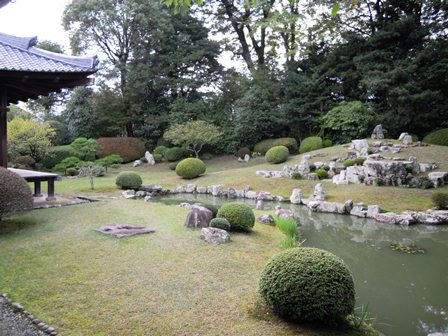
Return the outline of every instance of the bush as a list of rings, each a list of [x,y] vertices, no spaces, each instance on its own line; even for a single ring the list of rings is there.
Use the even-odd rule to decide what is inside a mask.
[[[70,145],[75,155],[76,156],[83,160],[91,161],[94,160],[102,148],[100,144],[94,139],[88,139],[84,137],[79,137],[73,141]]]
[[[448,208],[448,193],[438,192],[432,194],[431,198],[434,205],[438,209],[442,210],[443,209]]]
[[[251,152],[249,148],[245,147],[243,147],[239,149],[237,153],[237,157],[243,159],[244,159],[245,155],[247,155],[251,156]]]
[[[302,175],[298,172],[294,172],[291,176],[292,179],[298,180],[302,178]]]
[[[123,160],[120,156],[116,154],[112,154],[96,161],[97,164],[105,168],[106,172],[107,172],[108,167],[113,167],[117,166],[123,162]]]
[[[287,147],[283,146],[275,146],[268,150],[265,156],[265,157],[268,162],[276,164],[281,163],[286,161],[289,155],[289,151]]]
[[[259,290],[266,303],[279,315],[298,322],[318,322],[328,324],[339,322],[354,311],[355,293],[353,278],[348,268],[341,259],[329,252],[315,248],[302,248],[298,247],[286,250],[272,257],[263,270],[260,281]]]
[[[328,139],[324,139],[322,143],[323,147],[325,148],[332,147],[333,145],[333,144],[332,140]]]
[[[290,153],[296,153],[298,148],[297,142],[296,139],[292,138],[279,138],[277,139],[267,139],[262,141],[258,143],[254,146],[254,152],[260,153],[261,155],[265,155],[270,148],[277,146],[283,146],[287,147]]]
[[[423,142],[425,143],[437,145],[448,146],[448,128],[443,128],[445,129],[440,129],[436,131],[434,131],[427,135],[423,138]]]
[[[166,149],[164,156],[169,162],[179,161],[180,160],[189,156],[189,153],[183,148],[177,147],[174,147]]]
[[[228,220],[224,218],[213,218],[210,222],[209,226],[212,227],[222,229],[227,231],[230,230],[231,226]]]
[[[359,158],[354,159],[354,163],[357,165],[363,165],[363,164],[366,159],[367,158],[361,157],[357,157]]]
[[[164,157],[160,154],[155,154],[153,155],[155,163],[159,163],[162,162],[163,158]]]
[[[178,175],[186,179],[192,179],[197,177],[205,173],[206,169],[206,164],[205,166],[204,162],[199,159],[195,158],[188,158],[183,160],[178,163],[175,170],[177,174]]]
[[[255,220],[255,216],[251,208],[245,204],[239,203],[227,203],[221,206],[217,214],[217,218],[224,218],[228,220],[231,226],[231,230],[244,231],[248,231],[254,226]]]
[[[33,167],[36,163],[36,162],[32,157],[28,155],[23,155],[25,156],[20,156],[16,157],[13,161],[13,163],[19,165],[29,168]]]
[[[63,146],[57,146],[50,148],[46,155],[44,157],[42,161],[43,166],[48,169],[51,169],[63,160],[67,158],[67,157],[71,157],[75,156],[74,152],[70,145],[67,145]]]
[[[69,157],[63,160],[58,164],[54,167],[54,170],[59,171],[66,173],[66,170],[69,168],[79,168],[85,163],[76,157]]]
[[[328,171],[323,168],[321,168],[317,170],[317,175],[319,179],[327,179],[328,177]]]
[[[145,154],[145,146],[143,142],[138,138],[126,137],[106,137],[98,139],[98,143],[103,147],[98,157],[102,158],[113,154],[117,154],[122,158],[124,163],[131,162],[137,160]]]
[[[355,161],[356,160],[352,160],[348,159],[350,160],[346,160],[343,162],[343,166],[347,168],[347,167],[354,166],[356,164]]]
[[[169,169],[171,170],[175,170],[178,163],[179,162],[173,162],[169,164]]]
[[[119,173],[116,179],[116,185],[121,189],[138,189],[142,184],[142,178],[137,173],[128,171],[123,172]]]
[[[76,168],[68,168],[67,170],[66,168],[66,172],[65,170],[67,176],[76,176],[78,172]]]
[[[317,150],[322,148],[323,147],[322,140],[320,137],[316,136],[311,136],[313,137],[308,137],[301,141],[299,152],[302,154],[311,151]]]
[[[165,153],[168,148],[164,146],[158,146],[154,149],[153,154],[159,154],[163,156],[165,156]]]
[[[17,174],[10,171],[4,168],[0,167],[0,221],[6,214],[21,211],[33,209],[33,198],[31,190],[25,180]]]

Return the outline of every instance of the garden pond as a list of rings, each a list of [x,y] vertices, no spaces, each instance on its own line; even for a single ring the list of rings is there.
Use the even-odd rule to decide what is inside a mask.
[[[344,215],[313,213],[307,207],[281,203],[282,208],[290,208],[296,215],[300,222],[300,241],[305,241],[302,245],[321,248],[332,252],[343,259],[352,271],[355,281],[357,297],[357,307],[365,306],[375,319],[374,326],[386,335],[402,336],[425,335],[435,332],[448,332],[448,226],[412,226],[408,227],[379,223],[369,219],[364,219]],[[201,202],[219,205],[229,200],[207,195],[178,194],[153,199],[166,204],[178,204],[184,202],[192,203]],[[278,202],[264,202],[264,210],[274,210]],[[255,200],[237,200],[255,208]]]

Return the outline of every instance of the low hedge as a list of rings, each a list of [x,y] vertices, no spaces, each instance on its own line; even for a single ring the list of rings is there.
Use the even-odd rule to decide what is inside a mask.
[[[141,176],[134,172],[126,171],[118,174],[116,178],[116,185],[121,189],[137,189],[143,184]]]
[[[448,128],[443,128],[445,129],[441,129],[434,131],[427,135],[423,138],[423,142],[426,143],[435,145],[448,146]]]
[[[287,147],[290,153],[296,153],[298,149],[298,145],[296,139],[292,138],[279,138],[275,139],[267,139],[262,141],[258,143],[254,146],[254,152],[260,153],[261,155],[265,155],[267,151],[273,147],[278,146],[283,146]]]
[[[289,153],[289,151],[287,147],[283,146],[277,146],[273,147],[267,151],[265,157],[268,162],[276,164],[284,162],[288,159]]]
[[[0,221],[6,214],[21,211],[33,209],[33,198],[31,190],[29,187],[27,182],[19,175],[4,168],[0,167]]]
[[[348,315],[354,311],[355,299],[354,281],[350,272],[343,260],[331,253],[317,248],[304,248],[300,247],[286,250],[272,257],[263,270],[259,285],[259,292],[269,306],[279,315],[288,319],[299,322],[317,322],[327,324],[339,323]]]
[[[206,166],[204,162],[199,159],[195,158],[188,158],[183,160],[178,163],[175,170],[177,174],[178,175],[186,179],[192,179],[197,177],[205,173],[206,169]]]
[[[232,230],[241,231],[249,231],[254,226],[255,222],[255,216],[252,209],[248,206],[244,204],[240,203],[226,203],[219,208],[217,215],[218,218],[225,218],[230,224]]]
[[[172,162],[178,161],[183,159],[189,156],[189,155],[188,151],[183,148],[179,147],[173,147],[165,150],[164,157],[165,157],[167,161]]]
[[[131,162],[140,159],[145,153],[145,147],[144,143],[140,139],[131,137],[105,137],[97,139],[98,143],[102,146],[102,150],[99,154],[100,159],[101,158],[114,154],[118,154],[122,158],[124,163]]]
[[[45,156],[42,161],[43,166],[48,169],[51,169],[66,158],[75,156],[73,150],[70,145],[65,145],[63,146],[57,146],[50,148],[50,149]]]
[[[301,141],[299,151],[301,154],[304,153],[316,150],[323,148],[323,145],[322,138],[317,136],[313,136],[305,138]]]

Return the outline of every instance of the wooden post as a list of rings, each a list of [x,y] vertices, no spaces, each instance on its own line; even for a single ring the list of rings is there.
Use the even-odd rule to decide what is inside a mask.
[[[7,156],[7,110],[8,112],[7,103],[7,93],[5,87],[0,87],[0,166],[6,168],[7,168],[8,159]]]
[[[36,197],[40,197],[42,196],[41,191],[41,181],[35,181],[34,184],[34,195],[32,196]]]

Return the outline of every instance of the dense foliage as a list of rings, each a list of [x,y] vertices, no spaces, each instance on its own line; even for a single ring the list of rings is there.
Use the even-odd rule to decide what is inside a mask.
[[[446,146],[448,146],[448,127],[444,129],[437,130],[435,131],[430,133],[423,138],[423,142],[430,144]]]
[[[189,156],[189,153],[184,148],[178,147],[173,147],[165,150],[163,155],[167,161],[172,162],[178,161]],[[155,155],[157,154],[156,152]]]
[[[107,137],[105,138],[99,138],[98,143],[103,147],[99,154],[100,158],[115,154],[119,155],[125,163],[140,159],[145,153],[145,145],[140,139],[127,137]]]
[[[244,204],[240,203],[226,203],[219,208],[217,215],[218,218],[225,218],[230,224],[232,230],[239,231],[248,231],[254,226],[255,222],[255,216],[252,209],[248,206]]]
[[[312,137],[308,137],[302,140],[300,144],[299,152],[302,154],[311,151],[323,148],[322,137],[313,136]]]
[[[347,315],[353,313],[355,301],[355,291],[352,275],[342,260],[329,252],[315,248],[300,248],[286,250],[272,257],[263,270],[260,281],[260,293],[270,307],[281,316],[300,322],[317,322],[328,324],[342,321]]]
[[[177,174],[178,175],[183,178],[188,179],[192,179],[198,177],[203,174],[204,174],[206,170],[206,166],[202,160],[195,158],[188,158],[179,162],[176,166],[175,170]]]
[[[134,172],[126,171],[118,174],[116,178],[116,185],[121,189],[137,189],[143,184],[142,179],[140,175]]]
[[[69,157],[75,156],[75,154],[71,146],[69,145],[65,145],[61,146],[55,146],[50,148],[43,159],[42,162],[45,168],[50,169],[52,168],[66,158]]]
[[[295,153],[298,149],[298,145],[296,139],[292,138],[280,138],[276,139],[269,139],[263,140],[254,145],[254,152],[261,153],[259,154],[265,155],[267,151],[273,147],[278,146],[283,146],[287,147],[290,153]]]
[[[102,149],[102,146],[94,139],[89,139],[82,137],[75,139],[70,145],[74,153],[74,155],[82,160],[89,161],[95,160],[95,159],[98,154]]]
[[[288,159],[289,153],[289,151],[287,147],[283,146],[277,146],[273,147],[267,151],[265,157],[268,162],[276,164],[284,162]]]
[[[231,226],[228,220],[224,218],[213,218],[210,222],[209,226],[212,227],[222,229],[227,231],[231,229]]]
[[[9,213],[33,209],[33,197],[27,182],[17,174],[10,171],[0,166],[0,222],[3,217]]]
[[[431,198],[433,203],[437,209],[444,209],[448,208],[448,193],[438,192],[436,192],[432,194]]]

